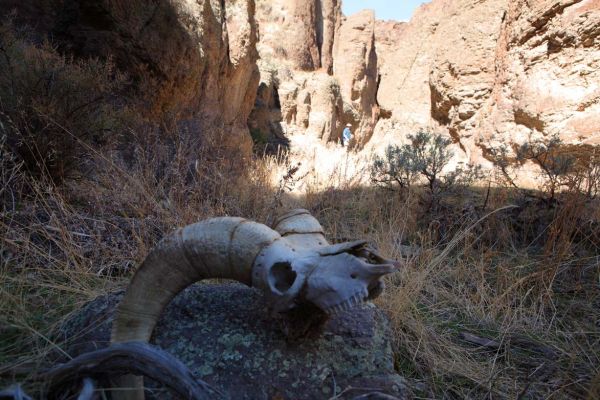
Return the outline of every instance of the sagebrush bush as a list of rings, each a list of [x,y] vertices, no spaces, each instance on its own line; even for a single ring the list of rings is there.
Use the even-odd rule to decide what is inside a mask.
[[[122,132],[124,124],[124,106],[122,97],[118,97],[119,91],[126,86],[126,78],[116,70],[110,61],[102,61],[98,59],[76,60],[60,54],[50,42],[33,43],[26,32],[16,30],[9,21],[0,25],[0,134],[6,136],[9,147],[24,162],[24,166],[31,174],[48,176],[55,181],[62,181],[67,175],[76,172],[88,150],[105,144]]]
[[[439,134],[434,134],[420,130],[417,134],[407,136],[411,143],[400,146],[392,145],[387,147],[384,158],[375,156],[371,169],[371,181],[377,185],[393,189],[396,187],[402,189],[407,188],[424,181],[430,196],[430,207],[437,207],[442,194],[453,191],[453,189],[470,185],[483,177],[480,167],[469,164],[465,165],[459,165],[449,172],[447,168],[453,156],[452,152],[449,148],[451,140]]]
[[[558,135],[555,134],[545,138],[531,139],[513,149],[505,144],[489,149],[489,156],[505,182],[517,189],[516,178],[519,168],[523,166],[525,162],[531,162],[539,168],[539,183],[536,188],[544,201],[552,207],[557,201],[560,193],[572,194],[577,193],[585,196],[589,199],[595,198],[600,190],[600,146],[584,145],[566,145]]]
[[[561,186],[567,185],[568,175],[574,171],[575,163],[575,156],[563,150],[563,143],[557,134],[556,134],[545,140],[531,140],[526,142],[519,147],[516,154],[518,162],[522,163],[527,160],[532,161],[541,169],[545,179],[544,187],[543,188],[548,194],[550,202],[554,200],[557,192]]]

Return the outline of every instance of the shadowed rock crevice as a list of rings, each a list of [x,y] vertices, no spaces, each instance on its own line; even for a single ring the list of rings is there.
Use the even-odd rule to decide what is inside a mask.
[[[257,27],[254,17],[254,1],[216,2],[205,0],[190,3],[180,0],[138,0],[127,2],[84,0],[79,1],[67,0],[57,1],[25,0],[21,2],[0,0],[1,9],[15,9],[18,20],[28,23],[42,35],[46,35],[56,42],[64,53],[82,58],[95,57],[112,60],[120,70],[127,73],[134,84],[136,92],[147,118],[154,120],[165,118],[184,118],[194,121],[195,135],[212,135],[222,141],[224,147],[239,149],[241,153],[248,153],[250,142],[247,125],[247,119],[252,109],[259,78],[257,64]],[[52,9],[40,22],[36,22],[35,8]]]

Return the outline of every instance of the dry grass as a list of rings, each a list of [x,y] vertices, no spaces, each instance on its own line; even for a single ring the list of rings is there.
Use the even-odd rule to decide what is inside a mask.
[[[306,207],[315,214],[335,241],[364,237],[376,243],[385,254],[404,260],[404,269],[389,280],[387,290],[377,303],[390,315],[398,371],[412,380],[419,395],[426,398],[586,398],[591,382],[599,372],[599,260],[570,234],[567,245],[557,246],[565,237],[564,221],[574,219],[573,209],[556,211],[545,239],[557,252],[539,244],[534,250],[521,241],[508,219],[513,208],[507,206],[507,193],[498,190],[486,212],[465,212],[464,201],[434,218],[424,215],[424,203],[418,190],[399,195],[347,183],[343,190],[333,185],[324,190],[311,190],[311,176],[303,176],[307,190],[296,195],[297,186],[285,182],[281,205],[274,203],[275,191],[271,177],[272,171],[286,169],[272,159],[254,161],[243,177],[228,172],[227,161],[213,151],[196,155],[205,161],[190,172],[183,160],[190,159],[183,149],[170,152],[157,145],[151,155],[140,147],[134,163],[99,155],[97,162],[105,172],[60,187],[24,178],[28,195],[4,210],[0,224],[2,230],[0,278],[0,374],[4,383],[27,380],[36,369],[46,366],[47,356],[62,345],[51,341],[52,328],[84,303],[98,295],[124,286],[133,270],[156,241],[171,229],[209,216],[240,215],[264,222],[281,207]],[[486,345],[473,343],[470,335],[490,342]]]
[[[414,379],[418,394],[425,398],[596,398],[589,384],[600,374],[600,289],[599,285],[600,271],[597,242],[584,240],[573,228],[581,219],[598,220],[595,204],[570,198],[546,220],[546,234],[533,245],[530,236],[517,232],[512,220],[517,206],[507,205],[510,190],[495,190],[487,212],[463,213],[465,204],[454,204],[455,215],[426,216],[419,202],[419,193],[409,192],[402,197],[385,196],[386,192],[362,187],[345,191],[331,190],[307,195],[305,204],[317,215],[331,235],[342,240],[363,237],[371,239],[387,254],[404,261],[403,270],[389,279],[387,289],[377,302],[390,316],[399,373]],[[446,237],[439,237],[440,224],[450,224]],[[543,220],[535,219],[529,222],[543,224]]]
[[[35,384],[35,372],[48,367],[48,356],[61,350],[62,343],[52,343],[52,332],[57,325],[86,302],[100,295],[125,286],[129,277],[154,244],[164,235],[177,227],[215,215],[240,215],[263,221],[270,212],[271,188],[266,178],[270,173],[267,162],[253,162],[248,173],[241,176],[226,173],[228,164],[214,151],[196,155],[205,158],[202,165],[190,170],[186,155],[156,146],[150,154],[139,154],[129,166],[115,154],[113,158],[95,153],[102,171],[89,178],[66,182],[61,186],[31,178],[16,164],[12,175],[18,176],[25,190],[6,203],[0,218],[0,387],[15,381]],[[8,154],[3,146],[2,155]]]

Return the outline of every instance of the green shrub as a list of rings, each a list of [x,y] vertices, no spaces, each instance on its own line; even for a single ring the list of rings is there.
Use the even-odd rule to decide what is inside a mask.
[[[482,176],[480,167],[471,165],[459,166],[451,171],[444,171],[451,160],[453,154],[449,147],[451,141],[438,134],[421,131],[414,135],[407,135],[411,143],[401,146],[391,145],[387,147],[384,158],[376,156],[371,169],[371,181],[378,185],[393,189],[398,188],[408,188],[419,182],[425,182],[431,198],[431,205],[434,206],[438,204],[442,193],[450,191],[460,186],[462,187],[470,185]]]
[[[371,170],[371,181],[378,185],[392,188],[396,185],[400,188],[406,188],[411,186],[418,172],[414,159],[414,154],[411,150],[411,145],[405,145],[401,146],[393,145],[389,145],[386,149],[384,159],[376,155]]]
[[[48,41],[35,45],[24,32],[16,31],[10,22],[0,25],[0,135],[5,135],[10,148],[24,163],[25,168],[35,175],[45,175],[58,182],[77,170],[87,151],[91,148],[104,144],[122,128],[123,105],[117,94],[125,84],[125,78],[114,69],[112,63],[93,59],[78,61],[60,54]]]

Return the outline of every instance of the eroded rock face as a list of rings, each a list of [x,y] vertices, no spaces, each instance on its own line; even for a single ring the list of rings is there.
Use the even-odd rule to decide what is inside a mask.
[[[407,133],[413,133],[420,128],[446,133],[452,137],[462,157],[477,163],[486,162],[482,156],[488,148],[503,143],[510,146],[557,133],[567,144],[600,144],[600,75],[600,2],[596,0],[486,0],[475,2],[464,0],[435,0],[420,7],[409,23],[397,24],[377,22],[376,41],[381,79],[378,92],[378,101],[383,111],[370,147],[379,149],[391,142],[402,142]]]
[[[482,115],[477,144],[484,148],[499,142],[521,143],[531,136],[535,139],[557,133],[566,144],[600,144],[600,0],[566,0],[556,1],[542,0],[533,1],[512,0],[509,5],[498,44],[496,61],[497,69],[491,96]]]
[[[39,3],[53,3],[54,20],[44,22],[43,27],[70,53],[85,57],[109,57],[136,82],[152,111],[150,115],[165,114],[193,118],[200,134],[214,133],[221,135],[223,146],[248,147],[250,142],[247,127],[247,119],[253,107],[259,75],[256,63],[258,56],[256,48],[257,31],[254,0],[239,0],[222,2],[206,0],[137,0],[129,2],[118,2],[106,0],[49,0],[45,1],[25,0],[21,2],[0,0],[0,8],[15,8],[25,21],[33,22],[30,15]]]
[[[495,76],[495,56],[503,15],[508,0],[487,0],[476,2],[465,0],[436,0],[421,6],[407,24],[394,24],[378,22],[376,33],[376,43],[380,64],[381,79],[378,94],[378,101],[381,107],[389,113],[389,118],[383,118],[377,126],[373,146],[403,140],[406,134],[425,129],[446,132],[469,153],[468,145],[462,143],[465,139],[462,135],[472,135],[477,113],[490,96]]]
[[[379,115],[379,111],[376,104],[377,90],[377,57],[375,49],[375,17],[374,12],[366,10],[345,18],[336,41],[334,57],[334,75],[339,82],[343,101],[345,105],[346,117],[343,122],[351,122],[355,128],[356,138],[361,144],[366,143],[371,137]]]
[[[167,308],[156,328],[151,342],[174,355],[190,368],[193,374],[224,393],[228,399],[328,399],[349,387],[368,388],[397,396],[402,399],[412,398],[405,381],[394,372],[388,325],[384,315],[372,305],[341,314],[329,320],[319,337],[302,339],[292,343],[288,342],[268,314],[259,292],[239,284],[225,285],[200,284],[192,286],[178,295]],[[108,346],[112,317],[121,295],[110,295],[95,299],[63,325],[59,340],[70,339],[66,352],[72,356]],[[342,399],[355,397],[365,391],[350,390]]]
[[[322,68],[327,72],[331,73],[333,66],[333,49],[334,39],[341,22],[341,0],[257,0],[257,17],[260,27],[260,41],[259,48],[262,59],[274,59],[278,61],[287,61],[288,66],[293,70],[314,71]]]
[[[257,18],[260,28],[260,38],[258,46],[260,55],[261,86],[271,88],[273,93],[266,97],[279,98],[279,108],[265,110],[266,102],[258,100],[250,122],[251,127],[276,143],[281,131],[286,137],[302,134],[323,142],[339,140],[344,126],[351,122],[356,137],[362,145],[371,137],[378,114],[376,104],[377,66],[374,42],[375,19],[372,12],[363,12],[347,18],[342,17],[340,0],[258,0],[257,5]]]
[[[334,40],[341,24],[341,2],[337,0],[257,0],[257,19],[259,23],[260,38],[258,48],[261,59],[259,63],[261,78],[259,96],[249,122],[251,130],[271,144],[282,144],[281,136],[289,139],[293,134],[306,135],[325,141],[338,137],[342,133],[341,116],[343,112],[342,102],[337,81],[331,77],[333,69],[333,50]],[[260,96],[279,100],[271,103],[262,100]]]

